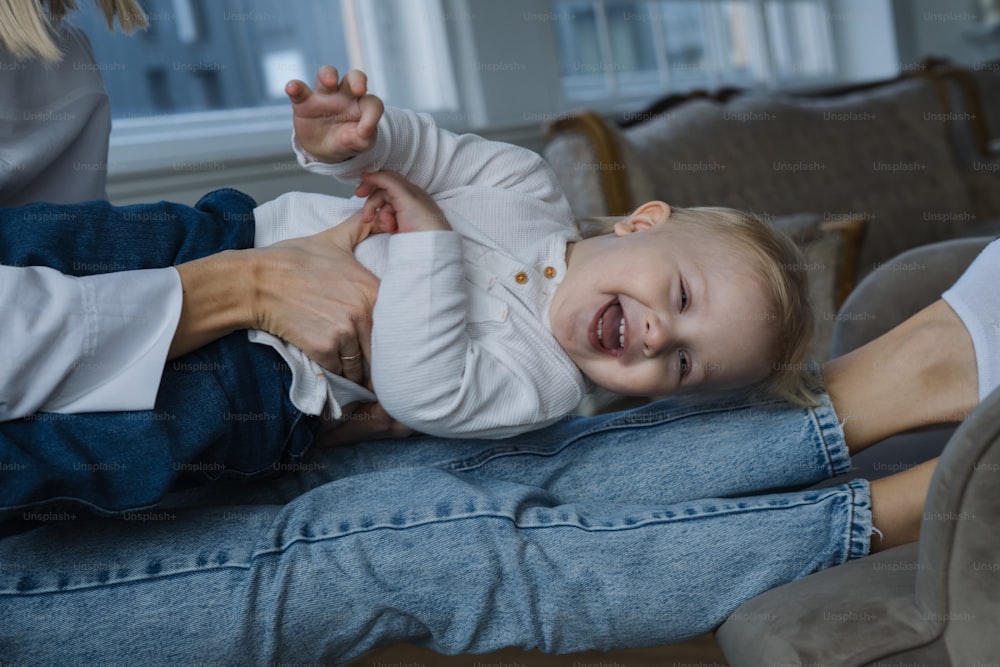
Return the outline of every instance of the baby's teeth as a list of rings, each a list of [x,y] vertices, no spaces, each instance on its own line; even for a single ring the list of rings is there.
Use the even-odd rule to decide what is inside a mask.
[[[603,321],[602,319],[598,319],[597,326],[597,336],[600,341],[602,339]]]
[[[619,327],[619,339],[620,347],[624,349],[625,331],[625,324],[624,319],[621,319]]]

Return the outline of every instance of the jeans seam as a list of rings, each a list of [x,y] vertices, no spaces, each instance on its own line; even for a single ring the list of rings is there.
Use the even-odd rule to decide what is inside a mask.
[[[866,556],[870,553],[871,529],[872,525],[871,521],[870,496],[869,491],[867,502],[859,496],[860,492],[868,486],[867,480],[856,479],[848,482],[847,487],[850,492],[849,538],[847,560],[852,560]],[[869,519],[867,528],[861,525],[858,511],[862,505],[867,505]],[[855,534],[863,532],[868,533],[864,537]]]
[[[222,572],[228,570],[250,571],[258,559],[281,557],[296,546],[315,544],[386,530],[397,531],[472,520],[489,519],[507,522],[520,531],[560,528],[591,533],[629,531],[664,524],[673,524],[700,520],[710,517],[745,514],[771,510],[782,510],[825,502],[833,495],[843,494],[846,489],[834,487],[782,505],[761,504],[751,507],[728,507],[694,515],[682,514],[669,517],[648,517],[631,524],[621,524],[613,526],[592,525],[588,526],[557,520],[543,524],[526,525],[510,515],[493,512],[464,514],[441,518],[430,518],[400,526],[388,524],[363,527],[333,534],[310,537],[300,535],[277,546],[259,550],[251,550],[243,563],[208,564],[144,576],[56,589],[39,589],[21,592],[0,591],[0,598],[70,593],[116,586],[168,579],[172,577],[201,573]],[[851,518],[853,531],[855,496],[856,489],[849,485],[847,489],[851,499]]]
[[[579,530],[585,532],[611,532],[633,530],[657,524],[675,523],[700,520],[709,517],[753,513],[762,511],[791,509],[795,507],[816,505],[829,499],[831,495],[835,496],[844,494],[846,490],[853,500],[855,490],[842,487],[832,487],[808,499],[804,498],[781,505],[756,505],[752,507],[742,507],[734,506],[693,515],[681,514],[669,517],[651,517],[638,520],[634,523],[611,526],[592,525],[588,526],[562,521],[553,521],[549,523],[527,525],[508,515],[494,512],[457,515],[449,517],[431,518],[402,525],[385,524],[359,528],[335,534],[308,537],[299,535],[278,547],[270,547],[264,550],[252,552],[249,560],[253,561],[260,557],[269,557],[282,554],[292,546],[303,543],[311,544],[385,530],[400,531],[453,522],[483,519],[496,519],[510,522],[519,530],[533,530],[553,528],[562,528]]]
[[[523,446],[494,448],[472,459],[464,459],[443,464],[440,468],[452,471],[463,472],[479,468],[498,458],[515,455],[528,455],[544,457],[550,457],[558,455],[577,442],[603,432],[616,431],[637,427],[657,426],[669,422],[678,422],[682,420],[720,412],[729,412],[779,404],[784,401],[764,399],[750,403],[742,402],[737,406],[727,405],[710,408],[697,408],[684,411],[679,415],[655,420],[647,418],[641,421],[630,421],[635,413],[646,409],[641,407],[574,435],[559,447],[554,449],[543,449],[530,450]]]
[[[841,447],[846,450],[846,442],[843,437],[839,421],[835,411],[827,396],[823,394],[825,399],[819,407],[808,408],[826,459],[826,464],[830,472],[830,477],[850,472],[851,468],[850,455],[846,452],[841,452]],[[820,416],[821,411],[824,416]]]

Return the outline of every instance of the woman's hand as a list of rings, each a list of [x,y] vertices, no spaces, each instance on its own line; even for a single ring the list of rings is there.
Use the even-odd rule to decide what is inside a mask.
[[[364,384],[364,360],[369,359],[373,309],[377,296],[379,280],[356,261],[352,249],[371,232],[372,227],[361,220],[360,212],[337,226],[313,236],[284,241],[263,249],[258,267],[255,326],[295,345],[327,370],[360,384]]]
[[[229,251],[176,266],[184,289],[182,312],[170,353],[173,358],[238,329],[254,328],[264,330],[297,346],[323,367],[359,384],[364,384],[364,360],[370,357],[371,315],[378,291],[379,280],[356,261],[352,249],[372,231],[372,225],[364,223],[359,212],[336,227],[312,236],[284,241],[265,248]]]

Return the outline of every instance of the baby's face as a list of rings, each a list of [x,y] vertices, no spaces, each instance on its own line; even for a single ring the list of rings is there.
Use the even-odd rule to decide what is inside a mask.
[[[696,390],[722,390],[747,386],[768,376],[772,362],[767,356],[777,330],[776,315],[767,308],[762,282],[754,273],[748,259],[713,234],[668,222],[592,239],[574,245],[565,278],[556,291],[550,311],[550,323],[558,341],[585,375],[605,389],[628,395],[653,396]]]

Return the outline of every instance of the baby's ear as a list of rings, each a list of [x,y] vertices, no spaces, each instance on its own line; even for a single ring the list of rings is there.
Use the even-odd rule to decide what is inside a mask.
[[[626,218],[616,224],[614,228],[615,234],[620,237],[632,233],[649,229],[665,223],[670,217],[672,210],[669,205],[661,201],[651,201],[642,205]]]

